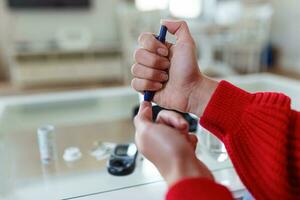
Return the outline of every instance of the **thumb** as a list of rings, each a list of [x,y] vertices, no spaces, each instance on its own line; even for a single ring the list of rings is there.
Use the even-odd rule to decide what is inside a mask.
[[[192,145],[194,150],[196,150],[197,146],[198,140],[197,136],[193,134],[190,134],[189,133],[188,138]]]
[[[192,37],[187,24],[185,21],[177,20],[161,20],[161,24],[166,26],[168,30],[171,34],[175,35],[176,37],[177,42],[194,43],[194,41]]]

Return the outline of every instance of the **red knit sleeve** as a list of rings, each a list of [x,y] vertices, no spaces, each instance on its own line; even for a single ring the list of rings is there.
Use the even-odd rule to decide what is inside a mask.
[[[290,98],[280,93],[259,93],[251,94],[236,87],[223,80],[219,85],[212,97],[200,121],[201,125],[214,134],[224,142],[234,166],[241,179],[248,189],[256,199],[299,199],[300,195],[300,113],[290,109]]]
[[[202,178],[189,178],[191,179],[187,179],[180,181],[171,187],[168,192],[166,196],[166,200],[214,200],[212,199],[221,200],[233,200],[233,198],[231,194],[227,188],[221,185],[217,184],[213,181],[208,179]]]

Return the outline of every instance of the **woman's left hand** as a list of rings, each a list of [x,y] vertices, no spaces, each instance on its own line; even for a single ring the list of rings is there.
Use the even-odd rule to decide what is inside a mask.
[[[156,123],[152,123],[152,112],[151,103],[147,102],[142,102],[138,114],[135,118],[134,122],[136,129],[136,134],[135,136],[136,144],[140,152],[157,167],[160,173],[167,182],[169,186],[182,179],[192,177],[205,177],[210,179],[214,179],[211,173],[208,169],[202,162],[197,159],[195,152],[197,141],[197,136],[188,133],[188,123],[180,114],[170,111],[161,111],[158,116]]]

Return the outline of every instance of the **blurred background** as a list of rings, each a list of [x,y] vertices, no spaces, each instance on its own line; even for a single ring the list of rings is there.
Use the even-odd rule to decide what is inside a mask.
[[[122,143],[130,143],[134,141],[134,130],[132,118],[139,104],[139,96],[130,86],[131,76],[130,69],[133,63],[133,53],[138,46],[137,39],[141,32],[159,32],[160,20],[164,18],[186,20],[197,45],[199,65],[203,73],[217,79],[225,79],[251,92],[262,91],[276,91],[285,93],[292,98],[292,107],[300,110],[300,26],[298,20],[300,16],[300,0],[294,0],[108,0],[0,0],[0,7],[0,199],[106,199],[163,199],[167,188],[154,166],[140,155],[137,160],[137,167],[132,175],[121,177],[112,176],[107,171],[107,162],[115,146]],[[193,127],[193,132],[202,139],[196,153],[213,173],[218,182],[227,186],[237,199],[243,197],[245,189],[234,170],[223,144],[196,123],[198,119],[191,115],[189,119]],[[168,34],[167,40],[174,43],[174,38]],[[39,130],[45,130],[45,136],[38,134]],[[43,162],[46,155],[49,162]]]
[[[224,76],[236,73],[255,73],[265,71],[269,71],[295,75],[300,73],[299,47],[300,42],[298,19],[300,3],[295,0],[285,2],[278,0],[164,0],[113,0],[109,1],[99,0],[49,0],[45,1],[29,0],[6,0],[0,2],[0,35],[1,87],[0,94],[13,93],[21,89],[36,88],[50,89],[61,87],[98,87],[116,85],[128,85],[130,81],[130,68],[133,62],[132,54],[137,45],[137,37],[141,32],[148,31],[156,33],[159,29],[159,19],[164,18],[174,18],[187,20],[198,45],[199,53],[199,61],[204,72],[216,76]]]

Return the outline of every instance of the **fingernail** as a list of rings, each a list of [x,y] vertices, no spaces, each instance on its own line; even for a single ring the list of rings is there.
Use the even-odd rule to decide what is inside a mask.
[[[162,79],[166,81],[167,79],[168,81],[168,74],[164,73],[160,76],[162,76]]]
[[[167,56],[168,54],[168,50],[164,48],[160,48],[158,49],[157,50],[158,54],[160,54],[162,56]]]
[[[160,83],[155,83],[155,87],[160,88],[158,89],[162,88],[162,84]]]
[[[161,67],[168,68],[170,67],[170,62],[168,61],[164,61],[166,62],[163,62]]]
[[[149,103],[151,102],[144,101],[140,104],[145,107],[151,104]]]

